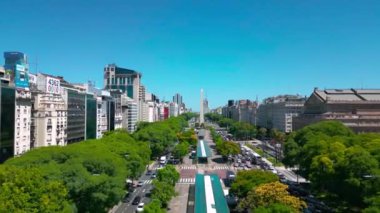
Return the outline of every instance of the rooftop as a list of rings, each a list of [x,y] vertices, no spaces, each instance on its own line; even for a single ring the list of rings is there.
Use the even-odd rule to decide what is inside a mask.
[[[206,175],[200,174],[196,174],[195,191],[195,213],[228,213],[229,211],[222,187],[219,177],[215,174]]]
[[[204,158],[211,157],[211,151],[209,147],[207,142],[203,140],[199,140],[198,142],[197,149],[197,157],[200,158]]]
[[[324,101],[327,102],[359,102],[376,101],[380,101],[380,89],[330,89],[320,90],[316,89],[315,88],[314,93],[315,94]]]

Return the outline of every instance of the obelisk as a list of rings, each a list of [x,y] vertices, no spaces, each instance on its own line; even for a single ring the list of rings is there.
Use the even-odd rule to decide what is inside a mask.
[[[199,125],[202,125],[204,122],[204,108],[203,110],[204,105],[203,94],[203,89],[201,89],[200,94],[200,114]]]

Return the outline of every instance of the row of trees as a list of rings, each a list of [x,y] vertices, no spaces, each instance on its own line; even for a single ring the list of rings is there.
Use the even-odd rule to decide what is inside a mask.
[[[380,135],[371,133],[360,134],[356,134],[339,122],[331,121],[326,121],[310,125],[290,135],[285,143],[284,152],[285,156],[284,163],[290,167],[298,166],[301,174],[311,181],[312,187],[316,193],[322,196],[327,196],[327,201],[334,200],[338,202],[329,206],[341,206],[340,211],[349,211],[355,209],[351,207],[368,208],[364,211],[372,212],[373,209],[380,209]]]
[[[175,188],[174,188],[180,177],[179,173],[176,171],[175,167],[171,165],[167,165],[165,168],[161,169],[158,171],[156,180],[153,181],[153,185],[154,187],[152,193],[152,199],[151,203],[144,207],[144,212],[147,213],[162,213],[166,212],[166,208],[170,200],[176,195]]]
[[[278,182],[278,177],[274,173],[258,170],[249,170],[247,171],[239,171],[235,180],[231,186],[230,193],[235,194],[239,199],[239,203],[237,209],[238,211],[250,210],[253,212],[299,212],[306,207],[306,204],[300,199],[290,195],[287,190],[287,185]]]
[[[139,124],[137,131],[133,135],[134,138],[139,141],[144,141],[149,143],[152,153],[152,159],[156,158],[168,152],[174,147],[178,140],[177,137],[177,133],[181,132],[188,125],[186,119],[188,116],[186,113],[185,115],[171,118],[164,121],[157,122],[153,123],[146,123],[144,122]]]
[[[184,157],[189,153],[190,147],[196,147],[197,143],[197,137],[193,129],[190,129],[190,130],[179,133],[177,135],[179,143],[175,146],[172,153],[175,158],[180,159],[181,159],[182,162],[183,157]]]
[[[8,160],[5,164],[0,166],[0,209],[11,212],[104,212],[117,203],[125,193],[125,177],[137,178],[144,170],[149,161],[150,151],[148,144],[144,142],[139,142],[135,140],[124,131],[116,131],[107,135],[101,139],[81,142],[64,147],[48,147],[32,150],[20,157]]]
[[[217,152],[225,158],[229,156],[230,155],[236,155],[240,153],[240,148],[238,144],[230,141],[224,141],[222,137],[218,134],[217,134],[215,130],[211,128],[210,131],[211,131],[211,135],[215,144],[216,147],[215,148]]]
[[[255,126],[245,122],[238,122],[228,118],[226,118],[219,114],[213,113],[208,113],[204,115],[207,119],[216,123],[221,127],[224,127],[228,129],[230,134],[232,134],[235,139],[238,140],[254,139],[257,135],[257,129]]]
[[[0,211],[13,212],[105,212],[119,202],[126,192],[126,178],[136,179],[143,173],[151,158],[162,155],[177,142],[177,133],[182,131],[187,124],[186,120],[192,117],[186,115],[160,122],[150,123],[142,123],[136,133],[132,135],[120,130],[106,133],[103,139],[83,141],[63,147],[45,147],[32,150],[20,157],[11,159],[0,166]]]

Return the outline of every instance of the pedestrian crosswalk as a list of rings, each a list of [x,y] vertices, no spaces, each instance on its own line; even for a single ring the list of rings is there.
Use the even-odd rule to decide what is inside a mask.
[[[228,166],[212,166],[211,169],[216,170],[229,170],[232,168]]]
[[[200,167],[204,169],[219,170],[229,170],[234,168],[229,166],[223,165],[225,166],[221,166],[207,165],[209,166],[202,167]],[[196,170],[197,168],[197,166],[195,165],[191,165],[187,166],[180,166],[178,167],[182,170]]]
[[[185,170],[193,170],[197,169],[196,165],[190,165],[188,166],[180,166],[180,169]]]
[[[195,178],[180,178],[180,181],[179,179],[178,184],[194,184],[195,182]]]
[[[143,185],[150,184],[152,183],[152,180],[144,180],[143,183]]]

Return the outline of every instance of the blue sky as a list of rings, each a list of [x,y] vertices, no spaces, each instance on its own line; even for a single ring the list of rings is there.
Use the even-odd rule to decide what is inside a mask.
[[[380,88],[380,1],[355,0],[351,1],[314,0],[306,1],[265,0],[259,1],[160,1],[93,0],[88,1],[66,0],[1,0],[0,35],[0,51],[16,50],[28,54],[31,65],[31,71],[35,71],[35,62],[38,61],[38,71],[62,76],[72,82],[96,81],[98,87],[102,87],[103,67],[109,63],[115,63],[120,66],[137,70],[143,73],[143,84],[162,99],[170,100],[177,91],[182,94],[187,105],[195,110],[199,110],[199,92],[201,87],[205,90],[211,107],[225,105],[228,99],[255,99],[257,95],[260,100],[269,96],[288,93],[293,94],[309,95],[314,87],[325,88]]]

